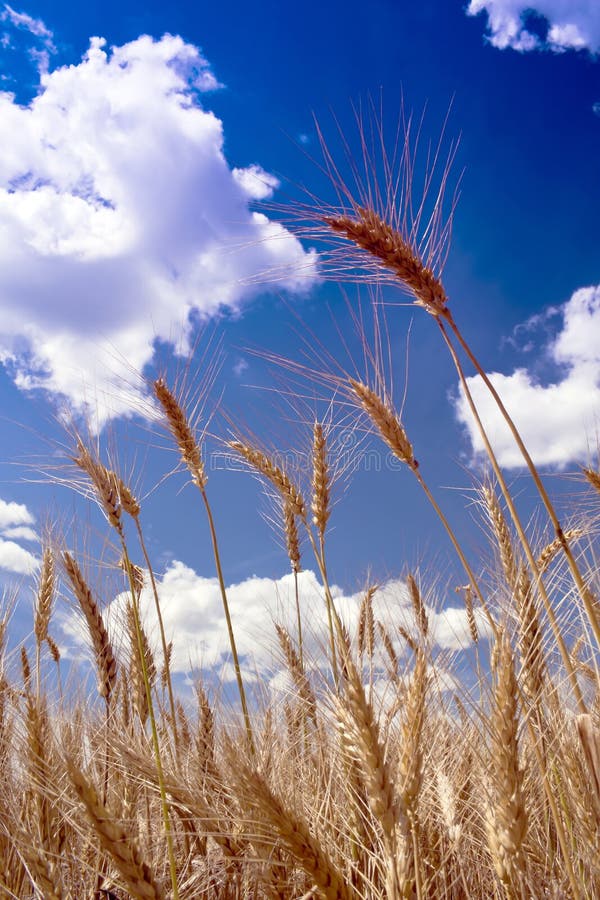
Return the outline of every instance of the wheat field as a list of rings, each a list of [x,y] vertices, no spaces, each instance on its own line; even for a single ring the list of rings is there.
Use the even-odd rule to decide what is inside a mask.
[[[10,898],[181,898],[335,898],[353,900],[416,898],[600,898],[600,618],[596,516],[572,511],[565,527],[514,423],[455,319],[440,275],[450,229],[442,221],[438,194],[427,228],[401,214],[371,191],[344,192],[339,209],[312,208],[303,229],[331,241],[330,270],[334,276],[379,279],[398,286],[430,317],[450,355],[488,453],[488,476],[480,484],[478,506],[490,548],[484,559],[471,559],[434,496],[383,379],[335,376],[346,417],[369,428],[416,480],[455,553],[470,638],[464,652],[437,652],[424,599],[427,576],[405,578],[413,615],[409,628],[400,622],[392,629],[376,618],[377,583],[367,584],[352,630],[335,605],[326,556],[335,467],[325,422],[315,421],[304,473],[287,471],[264,446],[240,434],[228,440],[227,452],[275,495],[291,571],[297,578],[302,566],[300,543],[320,574],[329,635],[319,658],[307,650],[305,612],[298,601],[293,628],[274,623],[272,642],[290,677],[284,700],[248,690],[240,663],[213,513],[214,497],[203,460],[202,438],[180,393],[161,378],[152,384],[156,404],[205,515],[229,638],[237,695],[233,710],[197,679],[194,709],[179,697],[170,666],[173,645],[162,624],[160,590],[144,540],[142,505],[114,463],[108,464],[79,436],[72,446],[72,460],[105,518],[107,531],[120,552],[130,597],[118,647],[102,616],[105,601],[91,590],[83,561],[55,538],[44,547],[37,585],[32,638],[16,658],[6,650],[8,612],[0,625],[0,896]],[[524,523],[469,391],[464,364],[481,376],[509,427],[540,501],[536,528]],[[61,652],[52,636],[52,616],[60,594],[75,600],[85,621],[96,670],[97,694],[87,697],[61,690]],[[155,647],[145,631],[140,603],[151,595],[161,631]],[[582,468],[593,502],[600,501],[600,473]]]

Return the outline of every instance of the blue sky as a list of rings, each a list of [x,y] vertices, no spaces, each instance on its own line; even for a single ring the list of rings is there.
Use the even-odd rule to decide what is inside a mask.
[[[102,519],[61,486],[24,482],[33,470],[58,463],[64,435],[54,416],[67,407],[76,418],[85,408],[101,421],[100,443],[117,448],[123,469],[136,468],[151,548],[173,610],[170,628],[183,632],[182,669],[194,641],[204,640],[203,653],[218,659],[223,638],[208,538],[197,499],[181,475],[153,489],[175,460],[143,415],[149,408],[134,370],[178,372],[184,364],[174,351],[194,345],[200,318],[223,352],[214,392],[229,417],[278,447],[305,446],[312,416],[323,409],[324,388],[305,384],[308,400],[289,406],[283,372],[273,370],[247,347],[298,359],[307,335],[314,334],[346,368],[360,362],[360,347],[340,286],[323,279],[319,244],[292,236],[271,207],[302,199],[302,186],[329,203],[335,196],[320,169],[315,116],[334,152],[341,150],[334,117],[354,147],[357,139],[351,104],[382,98],[385,127],[393,137],[401,97],[419,116],[426,103],[422,147],[437,137],[452,100],[447,135],[461,138],[454,171],[464,172],[444,279],[452,308],[519,420],[534,456],[551,478],[594,457],[600,406],[600,58],[600,10],[595,2],[492,0],[408,2],[274,4],[89,3],[81,6],[56,1],[4,7],[0,24],[0,120],[3,138],[0,154],[0,405],[3,437],[0,464],[0,576],[7,587],[19,580],[23,599],[14,620],[17,631],[30,629],[28,572],[35,568],[40,528],[49,518],[65,525],[69,542],[112,559],[102,543]],[[389,309],[397,402],[402,400],[407,368],[405,423],[427,479],[475,558],[484,542],[470,503],[480,448],[458,395],[454,372],[428,315],[407,306]],[[396,585],[406,566],[442,572],[441,602],[457,577],[449,546],[407,471],[391,471],[383,454],[380,472],[359,471],[338,489],[329,539],[331,573],[347,608],[368,574]],[[249,634],[285,602],[287,562],[277,536],[259,513],[270,509],[251,477],[216,468],[209,481],[228,579]],[[472,383],[504,464],[527,501],[516,458],[476,381]],[[305,575],[307,604],[318,589],[309,570]],[[225,434],[225,420],[218,414],[210,430]],[[462,626],[439,626],[442,641]],[[356,290],[345,284],[351,308],[357,308]],[[73,640],[66,612],[61,640]],[[111,590],[97,581],[107,604]],[[192,628],[188,610],[198,603]]]

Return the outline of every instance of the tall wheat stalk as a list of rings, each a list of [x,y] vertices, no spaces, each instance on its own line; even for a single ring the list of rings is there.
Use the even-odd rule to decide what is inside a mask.
[[[161,406],[169,429],[179,449],[182,460],[192,476],[192,481],[200,491],[208,523],[213,553],[235,672],[249,746],[254,749],[254,738],[235,638],[221,561],[220,553],[212,510],[206,492],[207,476],[199,447],[186,415],[174,394],[169,388],[163,379],[157,379],[153,384],[154,393]]]

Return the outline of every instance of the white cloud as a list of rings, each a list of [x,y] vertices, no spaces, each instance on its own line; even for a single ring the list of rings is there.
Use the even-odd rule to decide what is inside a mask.
[[[600,424],[600,286],[578,289],[562,308],[562,326],[543,352],[563,375],[553,383],[543,384],[527,368],[518,368],[512,374],[490,373],[490,377],[522,435],[530,453],[537,464],[563,467],[573,461],[588,461],[591,450],[596,449]],[[509,469],[523,466],[523,461],[506,426],[479,376],[469,378],[468,382],[482,419],[501,464]],[[462,393],[455,401],[458,418],[466,429],[475,454],[483,454],[484,448]]]
[[[36,557],[28,551],[13,541],[0,538],[0,568],[17,574],[28,575],[32,574],[38,567],[39,563]]]
[[[268,173],[257,165],[252,165],[244,169],[234,168],[232,171],[233,176],[237,182],[251,199],[265,199],[271,197],[275,189],[279,188],[280,182],[276,177]]]
[[[223,123],[201,103],[198,92],[216,87],[216,79],[197,48],[169,34],[157,41],[147,36],[107,52],[103,40],[94,37],[82,62],[40,76],[41,91],[28,106],[19,106],[12,94],[0,93],[0,128],[4,137],[0,165],[0,357],[21,390],[43,389],[65,397],[77,410],[85,406],[101,421],[135,407],[137,389],[122,387],[152,359],[154,340],[170,341],[189,334],[194,317],[214,314],[223,306],[237,309],[278,273],[278,289],[304,290],[316,276],[316,254],[306,253],[289,231],[249,208],[250,200],[270,195],[278,181],[256,165],[231,170],[223,153]]]
[[[6,3],[3,10],[0,14],[0,22],[3,22],[8,30],[3,33],[0,41],[2,48],[16,50],[17,48],[13,39],[15,32],[22,32],[21,44],[26,43],[28,56],[34,63],[39,73],[44,75],[48,70],[51,56],[57,52],[53,39],[54,35],[41,19],[36,19],[24,12],[18,12]],[[11,80],[9,76],[2,76],[7,80]]]
[[[30,541],[38,541],[39,537],[35,530],[28,526],[19,525],[21,526],[10,527],[2,530],[2,536],[11,539],[18,539]]]
[[[228,662],[229,644],[217,579],[202,577],[180,561],[173,561],[159,580],[161,608],[168,639],[173,639],[172,667],[175,672],[186,673],[195,667],[223,669],[224,677],[233,679],[233,671]],[[272,673],[278,658],[274,622],[284,623],[294,635],[296,615],[293,575],[289,574],[276,580],[252,577],[228,587],[227,592],[238,650],[246,677],[252,679],[267,672]],[[305,650],[309,660],[323,661],[329,640],[326,608],[318,578],[311,570],[299,574],[300,603],[303,617]],[[396,634],[396,625],[401,622],[409,631],[414,631],[414,620],[406,584],[400,580],[390,580],[378,590],[374,598],[374,616],[386,625],[392,637]],[[438,647],[454,650],[466,647],[471,643],[464,608],[433,609],[428,606],[431,634]],[[361,594],[346,595],[336,586],[332,590],[337,609],[352,633],[356,631]],[[158,649],[158,630],[153,598],[148,586],[142,592],[141,604],[144,621]],[[106,617],[109,626],[118,633],[128,595],[120,594],[109,606]],[[78,645],[85,639],[83,629],[74,616],[62,619],[61,626],[68,639]],[[399,656],[407,649],[404,641],[398,637],[394,641]],[[477,612],[482,635],[487,634],[487,627]]]
[[[244,372],[248,370],[249,364],[246,359],[242,358],[238,358],[233,367],[234,374],[238,377],[242,376]]]
[[[34,517],[25,505],[12,501],[5,501],[0,498],[0,531],[12,526],[21,525],[30,525],[34,523]]]
[[[487,12],[489,40],[495,46],[501,49],[509,47],[519,51],[527,51],[535,49],[550,49],[557,52],[573,49],[586,49],[594,54],[600,52],[600,4],[595,0],[533,0],[532,4],[523,0],[470,0],[467,10],[468,15],[476,15],[482,12]],[[527,13],[533,13],[546,19],[548,29],[544,40],[527,27]]]
[[[53,34],[41,19],[36,19],[26,13],[15,11],[10,5],[4,4],[4,10],[0,16],[0,20],[9,22],[15,27],[27,31],[35,37],[42,38],[53,48]]]

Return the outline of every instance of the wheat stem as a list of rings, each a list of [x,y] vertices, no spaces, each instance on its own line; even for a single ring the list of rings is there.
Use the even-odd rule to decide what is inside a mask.
[[[501,414],[509,428],[512,436],[524,460],[552,523],[556,536],[567,559],[568,565],[583,603],[595,637],[596,643],[600,648],[600,624],[594,602],[594,598],[577,564],[554,507],[534,463],[514,422],[492,382],[472,351],[455,322],[450,310],[446,310],[445,318],[463,349],[493,398]],[[532,570],[535,575],[537,567],[533,566]]]
[[[468,404],[475,421],[513,521],[520,541],[535,579],[535,587],[539,590],[550,625],[573,690],[580,712],[585,713],[587,709],[572,663],[553,608],[534,555],[502,472],[475,404],[461,364],[454,347],[441,320],[438,317],[437,322],[447,347],[451,355]]]

